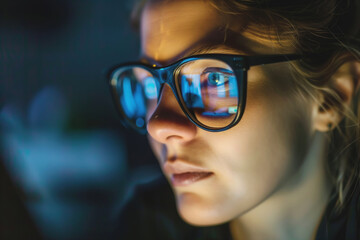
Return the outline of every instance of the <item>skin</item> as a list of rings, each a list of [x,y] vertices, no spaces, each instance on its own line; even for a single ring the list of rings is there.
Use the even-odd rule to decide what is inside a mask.
[[[183,162],[201,167],[213,173],[211,177],[187,186],[172,186],[174,192],[179,213],[184,220],[193,225],[212,225],[229,222],[234,239],[311,239],[315,237],[317,227],[326,206],[331,186],[324,170],[324,165],[327,148],[326,135],[329,121],[335,125],[339,118],[335,113],[318,111],[320,99],[307,98],[298,92],[291,75],[289,62],[252,67],[248,72],[248,86],[246,110],[239,124],[227,131],[216,133],[208,132],[198,128],[188,120],[178,104],[169,86],[164,86],[158,105],[149,116],[148,126],[149,140],[162,168],[166,162]],[[199,47],[211,44],[217,47],[202,53],[257,54],[269,54],[292,53],[291,44],[280,44],[246,31],[238,34],[243,44],[234,49],[222,41],[225,37],[220,27],[227,24],[231,30],[237,28],[229,18],[225,19],[206,1],[165,1],[148,1],[141,17],[141,52],[143,61],[160,66],[168,65],[195,52]],[[349,88],[338,84],[350,98],[355,88],[353,83]],[[345,85],[349,85],[350,79]]]

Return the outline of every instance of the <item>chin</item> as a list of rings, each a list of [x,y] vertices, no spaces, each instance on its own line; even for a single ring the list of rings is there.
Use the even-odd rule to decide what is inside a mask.
[[[227,222],[231,220],[234,216],[228,216],[224,210],[224,205],[220,204],[215,204],[210,202],[206,202],[206,200],[202,199],[194,194],[181,194],[183,195],[177,198],[177,209],[179,214],[184,221],[191,225],[198,226],[210,226],[222,224]]]
[[[218,225],[224,223],[228,221],[217,221],[216,219],[212,219],[200,216],[191,216],[185,215],[180,212],[179,213],[180,215],[183,220],[187,223],[193,226],[197,226],[202,227]]]

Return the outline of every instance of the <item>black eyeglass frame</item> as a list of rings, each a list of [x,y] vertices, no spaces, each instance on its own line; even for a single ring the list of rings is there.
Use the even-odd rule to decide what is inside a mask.
[[[247,90],[247,72],[251,66],[253,66],[298,60],[302,57],[296,54],[262,55],[251,56],[245,55],[223,54],[202,54],[200,55],[195,55],[184,58],[168,66],[153,66],[139,62],[130,62],[114,66],[109,71],[107,78],[114,101],[122,117],[121,119],[123,124],[132,128],[145,135],[147,131],[146,129],[147,123],[146,123],[144,128],[140,128],[130,119],[126,115],[121,106],[116,89],[112,84],[115,75],[120,69],[138,67],[142,68],[150,72],[158,82],[160,86],[158,100],[161,94],[165,82],[169,85],[176,99],[182,110],[190,121],[201,129],[212,132],[219,132],[227,130],[238,124],[244,114],[246,102]],[[222,61],[230,66],[234,72],[237,81],[238,91],[238,104],[235,118],[227,126],[219,128],[211,127],[205,125],[197,120],[186,106],[182,97],[180,97],[181,91],[175,78],[178,74],[181,66],[185,63],[200,59],[209,59]]]

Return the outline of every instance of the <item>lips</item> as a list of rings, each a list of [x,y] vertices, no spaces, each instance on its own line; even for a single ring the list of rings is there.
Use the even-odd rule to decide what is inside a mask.
[[[213,173],[201,167],[190,164],[181,160],[176,160],[172,162],[167,161],[164,165],[163,168],[164,172],[170,176],[170,179],[173,186],[187,186],[208,178],[212,176],[214,174]]]

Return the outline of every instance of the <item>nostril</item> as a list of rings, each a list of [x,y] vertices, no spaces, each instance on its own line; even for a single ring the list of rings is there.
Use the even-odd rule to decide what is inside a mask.
[[[180,140],[184,139],[182,136],[178,135],[170,135],[166,137],[166,140],[172,140],[170,139]]]

